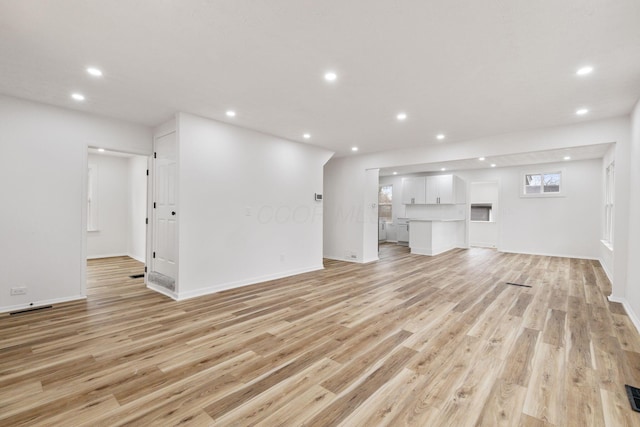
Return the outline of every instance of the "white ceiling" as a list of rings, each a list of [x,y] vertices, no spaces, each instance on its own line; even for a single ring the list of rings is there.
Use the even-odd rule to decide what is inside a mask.
[[[568,160],[573,161],[602,158],[613,143],[599,144],[558,149],[521,153],[484,158],[484,160],[479,160],[479,158],[473,158],[443,162],[424,164],[420,164],[387,168],[381,168],[379,172],[379,176],[388,176],[396,174],[403,175],[426,172],[442,172],[443,167],[448,172],[475,169],[490,169],[493,163],[496,168],[547,163],[554,163],[566,161],[564,157],[570,157]]]
[[[628,114],[640,94],[640,0],[438,1],[343,0],[85,1],[8,0],[0,2],[0,93],[155,126],[180,110],[332,149],[339,155],[351,155],[350,146],[359,145],[359,153],[436,143],[435,134],[445,132],[447,142]],[[91,78],[84,71],[87,66],[97,66],[105,72],[102,79]],[[575,69],[586,64],[594,66],[592,76],[576,77]],[[325,82],[322,75],[332,69],[339,75],[334,84]],[[87,97],[83,103],[74,102],[69,95],[77,90]],[[399,123],[394,117],[402,110],[408,114],[407,120]],[[573,113],[582,106],[591,112],[580,118]],[[238,111],[234,119],[224,116],[227,109]],[[313,135],[308,142],[301,137],[306,131]]]

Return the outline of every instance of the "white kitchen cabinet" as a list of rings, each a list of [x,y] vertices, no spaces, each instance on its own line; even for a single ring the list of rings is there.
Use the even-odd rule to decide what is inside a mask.
[[[426,204],[426,191],[425,189],[426,181],[425,177],[410,177],[403,179],[402,196],[402,203],[406,205],[417,204]]]
[[[427,204],[452,204],[465,203],[465,197],[466,189],[464,181],[460,178],[454,175],[437,175],[435,176],[427,176],[425,184],[426,192],[425,199]]]

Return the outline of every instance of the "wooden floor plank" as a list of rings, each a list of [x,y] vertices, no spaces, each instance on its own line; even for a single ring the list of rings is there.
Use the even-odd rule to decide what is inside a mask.
[[[128,278],[143,271],[142,264],[126,256],[88,261],[86,300],[57,304],[51,309],[15,316],[0,313],[0,425],[71,425],[75,426],[118,425],[403,426],[640,426],[640,414],[631,411],[623,384],[640,385],[640,337],[622,305],[607,301],[612,285],[596,261],[498,252],[484,248],[456,249],[434,257],[411,255],[405,246],[381,244],[380,261],[364,264],[325,260],[325,269],[178,302],[145,288],[143,279]],[[532,287],[508,286],[506,282],[525,284]]]

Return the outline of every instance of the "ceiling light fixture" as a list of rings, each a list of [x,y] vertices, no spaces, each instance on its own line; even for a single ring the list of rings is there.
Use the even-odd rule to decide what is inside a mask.
[[[100,152],[104,152],[106,150],[103,148],[98,148],[99,153]]]
[[[350,149],[355,152],[358,151],[358,147],[355,146]]]
[[[589,110],[585,108],[581,108],[581,109],[576,110],[575,114],[578,115],[584,115],[588,113],[589,111]]]
[[[309,133],[305,133],[304,135],[303,133],[303,138],[306,139],[310,139],[311,135]]]
[[[89,75],[96,77],[101,77],[103,74],[101,70],[97,68],[93,67],[88,67],[86,70]]]
[[[394,170],[393,175],[397,175],[398,173],[399,172],[395,171]]]
[[[83,101],[85,100],[85,96],[79,93],[73,93],[71,96],[74,100],[79,101]]]
[[[444,168],[439,169],[442,171],[446,171],[446,168],[442,167]]]
[[[324,77],[326,81],[332,82],[336,80],[337,78],[337,74],[334,72],[330,71],[330,72],[325,73]]]
[[[406,119],[407,118],[407,114],[403,112],[397,114],[397,119],[400,121],[402,121]]]
[[[497,164],[493,163],[490,165],[492,168],[496,167],[496,165]]]
[[[571,157],[569,156],[564,156],[564,158],[562,159],[567,160],[571,160]]]
[[[581,68],[580,68],[576,71],[576,75],[582,76],[590,74],[593,70],[593,67],[589,66],[585,66]]]
[[[486,160],[485,159],[485,157],[481,157],[477,160],[482,161]]]
[[[445,137],[445,135],[443,134],[439,134],[435,137],[439,140],[443,140]]]
[[[228,110],[227,112],[226,110],[226,115],[229,117],[234,117],[236,116],[236,112],[232,110]]]

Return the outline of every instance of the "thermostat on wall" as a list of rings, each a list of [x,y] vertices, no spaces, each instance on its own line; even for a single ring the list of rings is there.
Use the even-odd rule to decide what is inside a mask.
[[[323,197],[322,194],[314,193],[314,197],[316,201],[322,201]]]

